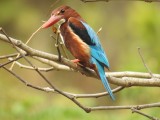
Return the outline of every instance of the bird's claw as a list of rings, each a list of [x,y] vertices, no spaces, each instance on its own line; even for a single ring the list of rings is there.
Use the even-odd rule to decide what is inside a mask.
[[[76,63],[80,62],[80,60],[78,59],[73,59],[75,60],[71,60],[71,62]]]

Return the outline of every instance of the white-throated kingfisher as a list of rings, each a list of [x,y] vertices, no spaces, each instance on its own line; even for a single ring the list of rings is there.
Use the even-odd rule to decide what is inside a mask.
[[[111,98],[114,100],[115,98],[112,92],[107,79],[105,73],[104,67],[109,68],[109,63],[105,53],[100,43],[99,39],[97,35],[94,31],[81,17],[76,11],[68,6],[63,5],[63,6],[60,7],[54,10],[53,11],[49,20],[42,25],[42,28],[47,28],[53,25],[62,20],[64,21],[60,26],[60,33],[64,41],[65,45],[67,48],[72,54],[84,67],[88,67],[94,70],[96,73],[100,78],[105,88],[108,92]]]

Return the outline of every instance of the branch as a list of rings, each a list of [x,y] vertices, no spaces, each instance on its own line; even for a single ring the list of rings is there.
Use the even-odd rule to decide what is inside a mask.
[[[15,61],[15,65],[16,64],[21,68],[29,69],[30,70],[34,70],[34,68],[30,66],[24,65],[17,61]],[[37,69],[40,71],[45,71],[46,72],[50,71],[54,69],[53,67],[46,68],[42,68],[38,67]],[[11,61],[14,59],[10,58],[8,59]]]
[[[71,93],[63,91],[58,88],[47,79],[40,71],[59,70],[64,70],[72,72],[76,72],[78,71],[90,77],[98,78],[93,70],[86,68],[83,67],[83,66],[72,63],[70,60],[65,58],[61,56],[60,51],[58,52],[59,54],[58,56],[41,51],[35,49],[30,47],[21,41],[19,40],[14,39],[10,37],[2,30],[2,31],[5,35],[0,34],[0,40],[1,40],[10,44],[16,49],[20,56],[19,56],[14,59],[8,57],[13,57],[16,55],[14,54],[7,55],[3,56],[0,56],[1,59],[6,59],[7,57],[10,61],[3,64],[0,64],[0,68],[4,69],[14,76],[27,86],[28,86],[35,89],[47,92],[57,93],[69,99],[86,112],[88,113],[92,111],[101,110],[110,110],[125,109],[129,109],[133,112],[135,112],[142,115],[154,120],[158,119],[148,115],[147,115],[139,111],[139,110],[143,109],[156,107],[160,107],[160,103],[154,103],[138,105],[134,105],[110,106],[103,106],[89,107],[84,105],[76,99],[83,98],[97,98],[105,96],[109,95],[108,94],[108,92],[97,93],[91,94],[79,94]],[[160,87],[160,74],[152,74],[152,77],[149,73],[133,72],[108,72],[110,73],[106,73],[106,77],[108,77],[110,83],[120,86],[112,90],[113,94],[122,90],[126,87],[135,86],[145,86]],[[49,87],[42,87],[34,85],[29,83],[14,72],[4,66],[8,64],[14,62],[18,65],[23,68],[35,70],[43,79],[46,82],[51,86]],[[52,66],[49,68],[40,68],[35,66],[28,60],[28,56],[41,62],[50,66]],[[28,62],[30,66],[27,66],[20,63],[16,60],[23,58]],[[144,59],[143,62],[144,64]]]
[[[82,106],[80,107],[82,108],[87,112],[89,112],[99,110],[110,110],[125,109],[131,109],[132,112],[135,112],[139,114],[143,114],[142,115],[147,117],[153,120],[157,120],[159,119],[145,114],[137,110],[146,109],[144,108],[160,107],[160,103],[145,104],[141,105],[137,105],[123,106],[107,106],[91,107],[86,107],[79,103],[76,99],[78,95],[77,93],[77,96],[76,96],[73,95],[75,94],[67,93],[66,92],[64,93],[70,96],[74,96],[72,99],[71,100],[76,103],[77,103],[78,106]],[[47,87],[48,88],[42,88],[37,86],[31,85],[33,84],[28,83],[23,79],[16,74],[10,70],[3,66],[4,69],[13,75],[17,78],[27,86],[35,89],[47,92],[54,92],[52,93],[57,92],[53,89],[51,89]],[[84,97],[80,96],[78,97],[81,98],[81,97],[84,98],[89,96],[89,95]],[[117,88],[118,92],[120,90],[120,86],[118,91],[118,89]]]
[[[35,71],[39,74],[41,78],[43,78],[44,81],[49,85],[58,93],[74,102],[74,103],[85,111],[88,112],[90,112],[90,110],[84,106],[74,98],[74,97],[67,94],[59,89],[54,85],[40,72],[37,67],[32,64],[31,61],[28,60],[28,58],[26,58],[26,56],[22,53],[21,52],[13,42],[9,36],[7,34],[1,27],[0,29],[2,33],[3,31],[4,36],[5,35],[8,40],[16,50],[16,51],[20,53],[20,54],[26,61],[27,63],[28,61],[29,65],[33,67]],[[2,66],[5,70],[9,72],[13,75],[15,76],[17,75],[13,73],[15,72],[11,72],[13,71],[7,69],[6,67]],[[21,79],[19,76],[18,79]],[[21,80],[22,82],[24,81],[22,80]]]
[[[146,114],[142,112],[141,112],[138,110],[134,108],[131,108],[132,112],[133,113],[137,113],[148,118],[152,120],[159,120],[159,119],[152,116]]]
[[[94,71],[87,69],[83,70],[85,69],[80,66],[76,66],[78,65],[71,62],[71,61],[62,57],[61,59],[61,63],[59,61],[59,59],[57,55],[55,55],[48,53],[42,51],[36,50],[28,46],[21,41],[16,39],[10,38],[11,41],[19,48],[23,50],[31,56],[33,56],[31,57],[35,56],[46,59],[57,62],[58,63],[62,64],[74,69],[74,70],[78,71],[77,70],[83,73],[88,76],[90,76],[97,77],[97,76]],[[8,39],[4,36],[6,35],[0,34],[0,39],[5,42],[10,43]]]
[[[158,107],[160,107],[160,102],[156,103],[146,104],[139,105],[135,105],[123,106],[103,106],[93,107],[89,108],[93,111],[102,110],[111,110],[124,109],[130,109],[134,108],[138,110],[149,108]]]
[[[41,51],[34,49],[26,45],[21,41],[16,39],[10,38],[10,40],[14,43],[17,48],[19,48],[27,53],[29,56],[34,58],[51,66],[57,69],[57,70],[78,71],[84,74],[89,77],[91,77],[98,78],[94,71],[86,68],[85,69],[81,66],[77,65],[69,60],[65,58],[61,57],[61,62],[59,62],[59,57],[56,55],[55,55]],[[152,79],[149,73],[135,72],[109,72],[105,74],[107,76],[110,83],[120,86],[128,87],[133,86],[145,86],[160,87],[160,75],[158,74],[153,74],[153,75]],[[10,43],[8,39],[2,34],[0,34],[0,40],[5,42]],[[73,69],[70,69],[71,68]]]
[[[145,67],[151,76],[152,78],[153,76],[151,71],[146,64],[141,52],[141,48],[138,48],[138,52]]]
[[[12,54],[0,56],[0,59],[6,59],[4,58],[14,57],[18,55],[18,53],[14,53]]]
[[[121,1],[142,1],[150,3],[153,2],[160,2],[160,0],[79,0],[85,3],[90,2],[103,2],[116,1],[114,2]]]
[[[79,98],[83,98],[92,97],[93,94],[84,95],[86,96],[83,95],[70,93],[61,91],[60,95],[62,93],[69,97],[70,101],[71,100],[84,110],[87,112],[95,111],[100,110],[110,110],[125,109],[129,109],[133,112],[137,111],[138,110],[149,108],[158,107],[160,107],[160,102],[156,103],[146,104],[139,105],[135,105],[119,106],[104,106],[92,107],[88,107],[84,106],[75,99]],[[60,93],[58,92],[54,89],[48,88],[50,87],[43,88],[38,86],[34,86],[34,85],[27,82],[27,81],[20,77],[15,73],[7,68],[3,66],[3,68],[14,76],[27,86],[32,88],[46,92]],[[113,91],[113,92],[117,92],[123,89],[123,87],[119,87],[114,90]],[[95,97],[97,98],[98,97],[102,97],[101,95],[99,96],[99,94],[94,94],[94,96]]]

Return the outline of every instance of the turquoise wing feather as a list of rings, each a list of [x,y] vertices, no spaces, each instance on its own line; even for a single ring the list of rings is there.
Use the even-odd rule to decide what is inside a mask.
[[[99,39],[97,35],[91,27],[87,24],[83,22],[82,23],[85,27],[91,39],[92,43],[96,44],[94,45],[90,45],[91,53],[92,57],[96,58],[99,62],[103,63],[108,69],[109,67],[109,63],[106,55],[100,43]]]

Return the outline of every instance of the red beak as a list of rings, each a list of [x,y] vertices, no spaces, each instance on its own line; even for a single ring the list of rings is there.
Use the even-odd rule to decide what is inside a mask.
[[[62,16],[58,15],[60,16],[56,16],[54,15],[52,16],[51,16],[49,20],[42,25],[42,28],[47,28],[55,24],[60,20],[62,19]]]

